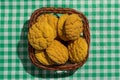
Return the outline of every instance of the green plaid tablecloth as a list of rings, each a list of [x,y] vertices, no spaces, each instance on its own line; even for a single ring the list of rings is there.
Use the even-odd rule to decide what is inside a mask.
[[[0,80],[27,80],[25,79],[32,80],[50,79],[65,80],[95,80],[120,80],[120,0],[68,0],[32,0],[24,0],[26,1],[20,0],[0,0]],[[63,72],[59,72],[43,70],[39,69],[31,64],[31,63],[28,56],[27,45],[27,25],[28,21],[30,18],[31,13],[38,8],[42,8],[40,7],[62,7],[73,8],[84,13],[87,18],[88,18],[90,27],[91,37],[90,53],[87,62],[80,68],[76,71]]]

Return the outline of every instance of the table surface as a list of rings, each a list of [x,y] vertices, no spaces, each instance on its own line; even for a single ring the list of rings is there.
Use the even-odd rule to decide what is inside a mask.
[[[20,0],[0,0],[0,80],[27,80],[25,79],[32,80],[50,79],[65,80],[63,79],[69,80],[73,80],[71,79],[78,80],[120,80],[120,0],[72,0],[40,0],[42,1],[34,0],[36,1],[28,0],[24,0],[26,1]],[[63,72],[57,71],[50,71],[39,69],[33,65],[30,61],[28,56],[27,45],[27,25],[31,15],[33,11],[42,7],[58,7],[69,8],[73,8],[79,11],[83,12],[88,19],[89,21],[91,36],[91,40],[89,57],[86,63],[82,67],[75,71]]]

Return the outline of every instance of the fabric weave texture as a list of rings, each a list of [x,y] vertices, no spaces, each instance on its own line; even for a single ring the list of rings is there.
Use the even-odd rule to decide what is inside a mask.
[[[42,80],[46,79],[51,80],[103,80],[120,80],[120,0],[34,0],[0,0],[0,80]],[[88,18],[90,27],[91,39],[89,57],[86,63],[82,67],[75,71],[53,71],[43,70],[38,68],[33,65],[29,59],[28,55],[27,36],[28,27],[28,22],[33,11],[42,7],[55,7],[72,8],[82,12],[82,13]]]

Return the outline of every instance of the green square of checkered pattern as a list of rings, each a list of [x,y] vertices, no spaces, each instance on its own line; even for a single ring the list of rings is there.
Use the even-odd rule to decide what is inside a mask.
[[[72,79],[79,80],[120,80],[120,0],[38,0],[33,1],[31,0],[0,0],[0,80],[27,80],[25,79],[32,80],[50,79],[65,80],[74,80]],[[51,71],[43,70],[39,69],[32,65],[30,61],[28,56],[27,45],[27,24],[31,14],[34,10],[43,7],[56,7],[73,8],[84,13],[85,14],[89,21],[91,36],[90,54],[88,60],[83,67],[80,68],[76,71],[63,71],[65,72],[57,71]]]

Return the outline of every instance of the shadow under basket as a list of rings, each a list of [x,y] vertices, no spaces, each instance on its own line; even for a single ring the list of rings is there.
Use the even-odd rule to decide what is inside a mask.
[[[33,47],[28,43],[28,48],[29,56],[33,64],[40,68],[50,70],[75,70],[83,65],[86,61],[88,57],[89,53],[90,39],[89,25],[88,22],[87,18],[80,12],[77,11],[73,9],[67,8],[42,8],[35,10],[32,14],[28,25],[29,27],[30,28],[36,21],[37,17],[41,15],[42,14],[48,13],[61,14],[66,14],[64,13],[69,14],[74,14],[72,13],[76,14],[80,15],[78,16],[82,18],[83,24],[83,36],[87,42],[88,46],[87,55],[84,61],[83,61],[79,63],[73,63],[75,64],[71,63],[68,63],[63,65],[59,65],[58,67],[58,65],[48,66],[43,65],[36,59],[35,55],[35,51]]]

